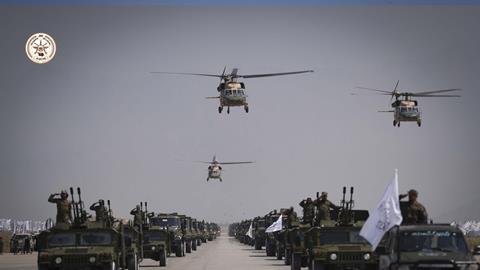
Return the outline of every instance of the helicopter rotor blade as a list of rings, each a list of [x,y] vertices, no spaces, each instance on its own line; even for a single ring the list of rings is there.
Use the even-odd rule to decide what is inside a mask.
[[[461,97],[461,95],[436,95],[420,94],[421,95],[417,94],[411,94],[408,96],[419,97]]]
[[[278,76],[289,75],[306,73],[315,72],[312,70],[306,70],[302,71],[286,72],[278,73],[274,73],[260,74],[242,75],[235,75],[235,77],[242,78],[254,78],[265,77]]]
[[[219,99],[220,97],[221,96],[218,96],[214,97],[204,97],[207,99]]]
[[[438,90],[430,91],[416,92],[412,94],[416,95],[427,95],[441,93],[457,91],[462,91],[462,89],[454,88],[456,89],[450,89]]]
[[[183,75],[187,75],[200,76],[215,77],[222,78],[225,76],[221,75],[212,74],[194,73],[187,73],[169,72],[162,72],[154,71],[149,73],[156,74],[166,74]]]
[[[225,76],[226,69],[226,65],[225,65],[221,76],[220,78],[220,82],[221,84],[222,80]]]
[[[373,91],[381,93],[388,95],[391,95],[392,93],[392,91],[382,90],[370,88],[362,87],[357,87],[355,88],[364,90]]]
[[[255,162],[252,161],[247,161],[243,162],[219,162],[219,164],[225,165],[240,164],[250,164]]]

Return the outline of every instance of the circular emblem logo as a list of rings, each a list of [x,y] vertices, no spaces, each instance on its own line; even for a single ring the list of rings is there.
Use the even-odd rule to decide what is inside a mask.
[[[56,45],[54,39],[50,35],[43,33],[34,34],[27,40],[25,48],[28,58],[35,63],[40,64],[44,64],[50,61],[54,57],[56,50]]]

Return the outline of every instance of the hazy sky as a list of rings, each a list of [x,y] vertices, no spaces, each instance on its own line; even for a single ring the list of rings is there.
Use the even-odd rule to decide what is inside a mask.
[[[480,6],[383,6],[260,7],[86,7],[0,7],[0,66],[0,217],[44,219],[55,215],[55,207],[47,202],[48,195],[71,186],[81,186],[87,205],[100,198],[111,199],[116,215],[123,216],[140,201],[148,201],[151,210],[180,212],[200,218],[224,222],[265,214],[272,209],[293,206],[306,196],[315,196],[315,191],[329,191],[331,201],[338,202],[343,185],[356,187],[356,208],[374,208],[397,167],[401,192],[414,188],[420,192],[419,198],[435,221],[479,219],[480,122],[478,118],[480,55]],[[230,115],[217,113],[218,102],[203,97],[216,95],[217,78],[152,75],[150,71],[221,73],[224,66],[237,68],[244,74],[314,69],[315,73],[283,77],[245,80],[250,106],[249,115],[240,108],[233,108]],[[391,114],[376,112],[388,108],[389,98],[382,96],[351,96],[356,85],[392,90],[398,78],[402,90],[422,91],[450,88],[464,88],[460,99],[420,99],[424,124],[420,129],[413,123],[403,123],[401,128],[393,128]],[[48,32],[57,42],[57,54],[49,64],[37,65],[27,59],[24,48],[27,37],[36,32]],[[211,159],[215,152],[220,160],[255,160],[254,165],[224,166],[224,182],[206,182],[207,166],[189,161]]]

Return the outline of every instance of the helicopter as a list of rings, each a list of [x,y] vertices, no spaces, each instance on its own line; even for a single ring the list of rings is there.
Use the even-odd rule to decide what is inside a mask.
[[[208,171],[208,176],[206,181],[208,182],[211,179],[219,179],[220,182],[222,182],[222,176],[221,178],[222,169],[221,165],[245,164],[255,163],[252,161],[232,162],[221,162],[217,161],[216,156],[215,154],[212,161],[211,162],[205,161],[201,161],[199,162],[209,164]]]
[[[222,113],[224,107],[227,107],[227,114],[230,114],[230,107],[234,107],[243,106],[246,113],[249,113],[249,107],[247,101],[247,97],[245,89],[245,83],[238,81],[238,78],[255,78],[264,77],[279,76],[315,72],[312,70],[307,70],[290,72],[274,73],[262,74],[242,75],[238,74],[238,68],[233,68],[230,74],[226,74],[226,65],[221,75],[214,74],[192,73],[163,72],[150,72],[157,74],[167,74],[188,75],[199,76],[216,77],[220,79],[217,89],[219,96],[211,97],[205,97],[208,99],[219,99],[220,105],[217,112]]]
[[[393,91],[383,90],[361,87],[355,87],[358,89],[366,90],[375,92],[379,95],[386,95],[391,96],[390,103],[395,96],[395,101],[391,105],[394,110],[378,111],[381,112],[393,112],[394,114],[393,126],[400,127],[400,122],[416,122],[419,128],[422,124],[421,111],[418,105],[419,104],[417,100],[412,99],[412,97],[461,97],[460,95],[440,94],[441,93],[459,91],[463,90],[457,88],[440,90],[417,92],[402,92],[398,90],[399,80],[397,80],[395,87]],[[357,95],[354,92],[353,95]]]

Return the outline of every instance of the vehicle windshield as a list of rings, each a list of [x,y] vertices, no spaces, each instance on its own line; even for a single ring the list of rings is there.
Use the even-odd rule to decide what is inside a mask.
[[[149,243],[151,241],[163,241],[167,240],[168,236],[167,234],[161,231],[147,231],[145,232],[144,233],[144,239],[145,243]]]
[[[178,218],[170,217],[168,218],[152,218],[151,221],[152,225],[155,226],[165,227],[170,226],[170,227],[175,226],[179,226],[180,224],[180,222]]]
[[[48,246],[51,247],[71,246],[75,246],[76,240],[75,234],[67,233],[57,233],[59,234],[54,234],[49,237],[48,240]]]
[[[85,245],[83,246],[92,245],[108,245],[112,243],[112,237],[111,233],[107,232],[91,232],[87,233],[81,233],[80,236],[80,245]]]
[[[323,244],[368,244],[368,243],[363,237],[359,235],[359,231],[342,231],[338,230],[340,231],[324,231],[320,232],[320,243]]]
[[[417,231],[413,232],[402,232],[400,238],[399,243],[399,247],[401,251],[405,251],[409,252],[416,251],[425,251],[436,250],[448,252],[467,252],[468,249],[466,243],[462,234],[461,233],[445,231]]]

